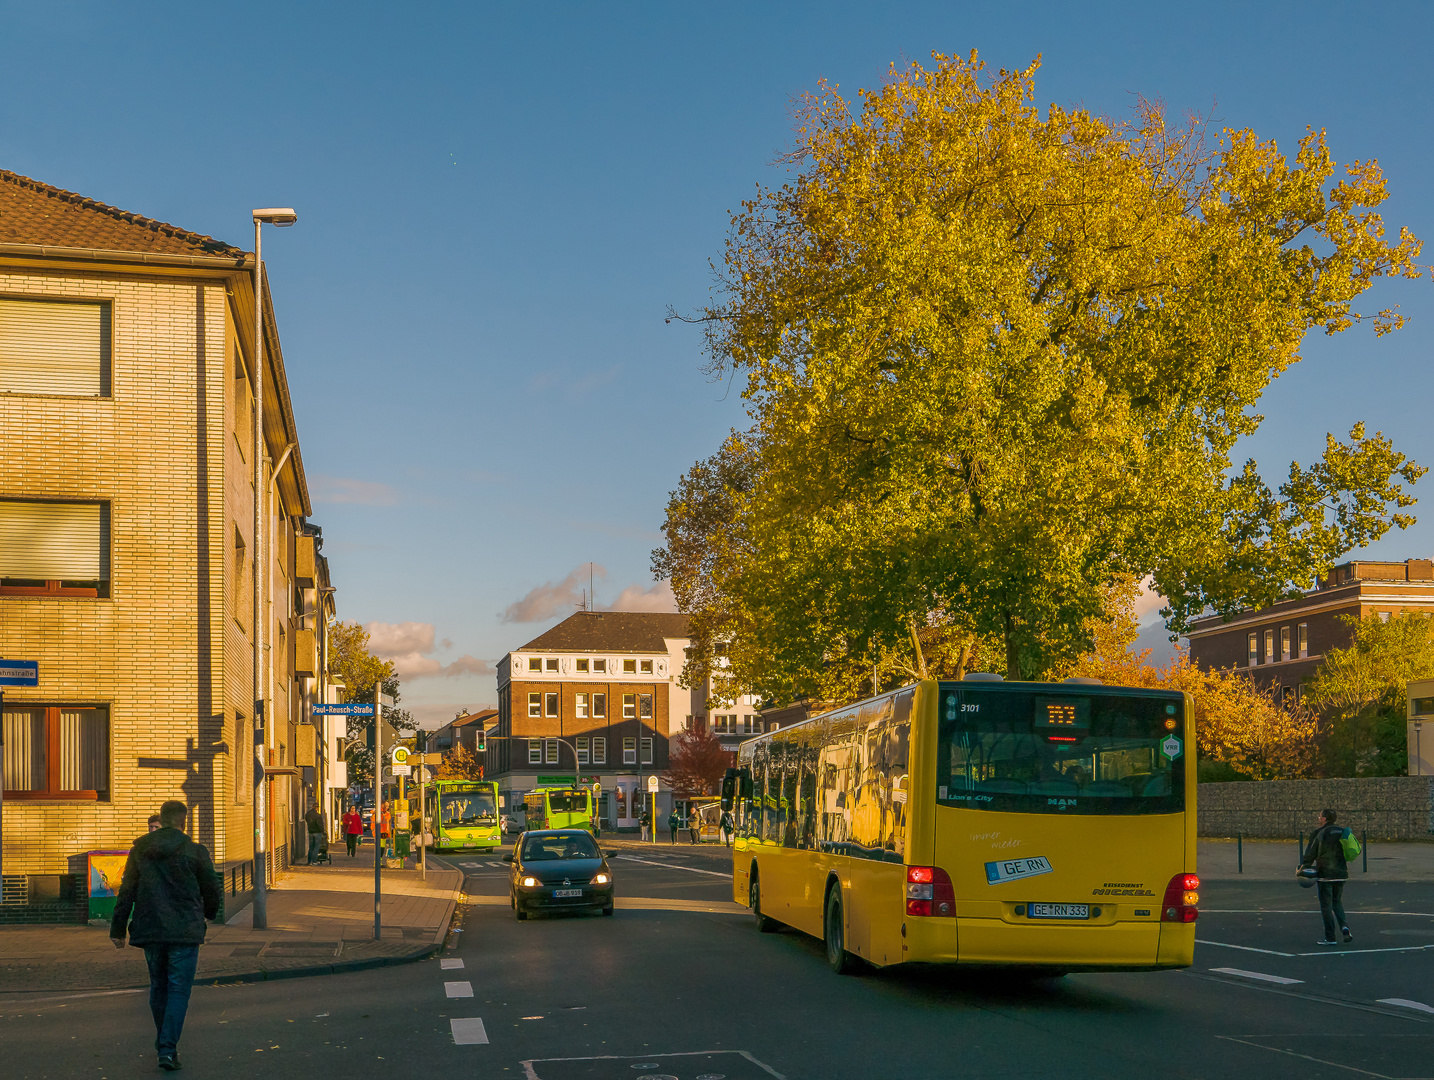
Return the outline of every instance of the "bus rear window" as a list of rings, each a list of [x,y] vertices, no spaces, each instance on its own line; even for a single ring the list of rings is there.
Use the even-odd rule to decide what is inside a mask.
[[[936,797],[941,804],[966,808],[1035,813],[1117,815],[1179,812],[1184,807],[1183,756],[1187,749],[1181,697],[1088,692],[969,689],[952,683],[942,687]]]
[[[564,793],[549,793],[548,800],[552,812],[559,813],[586,812],[588,795],[584,792]]]

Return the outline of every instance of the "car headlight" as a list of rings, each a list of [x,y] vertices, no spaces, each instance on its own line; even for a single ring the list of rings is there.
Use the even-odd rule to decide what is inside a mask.
[[[531,876],[526,876],[521,879],[521,884],[525,887],[535,887],[538,883],[536,878]]]
[[[592,879],[591,883],[597,885],[604,885],[609,883],[611,879],[609,874],[604,872],[600,872]]]

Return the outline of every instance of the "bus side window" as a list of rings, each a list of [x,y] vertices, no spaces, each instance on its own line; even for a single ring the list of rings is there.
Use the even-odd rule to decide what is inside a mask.
[[[789,746],[788,758],[783,778],[782,803],[784,814],[782,837],[783,847],[796,848],[799,817],[798,796],[801,777],[799,759],[800,750],[795,746]]]
[[[763,802],[763,832],[762,837],[764,841],[779,844],[781,840],[781,826],[780,811],[782,766],[780,760],[774,755],[767,765],[766,780]]]

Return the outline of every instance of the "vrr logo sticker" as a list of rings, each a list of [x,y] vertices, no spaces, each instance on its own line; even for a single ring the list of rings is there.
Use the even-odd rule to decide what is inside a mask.
[[[984,863],[989,885],[1052,873],[1053,869],[1047,857],[1031,857]]]

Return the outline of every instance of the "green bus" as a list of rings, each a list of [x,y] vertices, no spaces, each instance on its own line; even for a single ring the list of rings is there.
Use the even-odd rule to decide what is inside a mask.
[[[427,795],[435,828],[433,833],[434,847],[441,852],[464,849],[494,849],[502,843],[502,826],[499,814],[499,795],[496,781],[440,780],[427,784]]]
[[[530,830],[585,828],[598,836],[598,828],[594,812],[593,795],[589,789],[581,787],[539,788],[526,794],[524,801],[526,816],[526,828]]]

